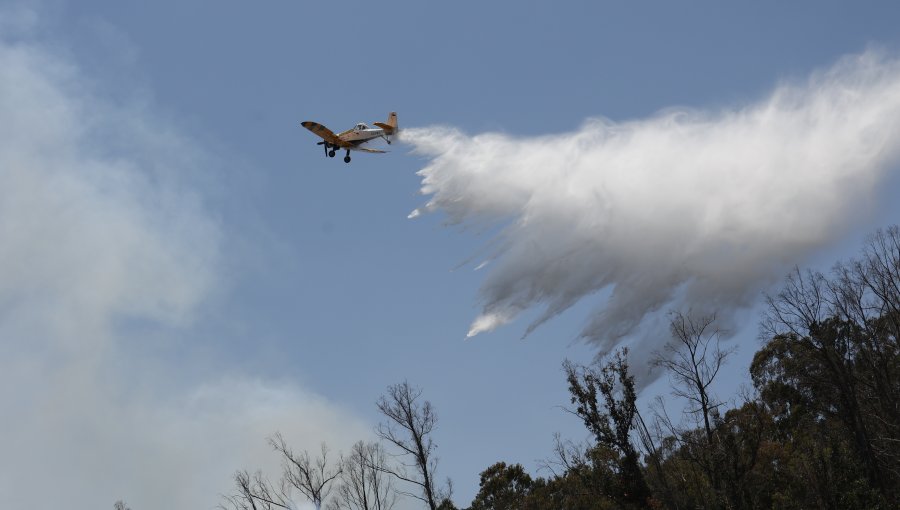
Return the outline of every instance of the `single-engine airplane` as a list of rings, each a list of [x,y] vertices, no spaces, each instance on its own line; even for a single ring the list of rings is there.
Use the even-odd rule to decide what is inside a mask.
[[[392,143],[390,137],[398,133],[397,116],[396,112],[391,112],[386,123],[376,122],[372,123],[378,127],[370,127],[364,123],[360,122],[353,128],[336,134],[321,124],[310,121],[301,122],[301,125],[324,140],[316,144],[323,145],[327,157],[334,157],[337,150],[347,150],[343,161],[348,164],[351,160],[350,151],[353,150],[374,153],[385,153],[386,151],[368,148],[360,145],[376,138],[383,138],[388,144]]]

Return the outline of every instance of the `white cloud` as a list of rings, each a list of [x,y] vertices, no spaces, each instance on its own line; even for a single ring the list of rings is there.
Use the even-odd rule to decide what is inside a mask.
[[[583,328],[582,335],[605,349],[626,338],[644,335],[664,339],[666,331],[646,324],[662,324],[660,314],[672,309],[717,310],[726,322],[735,311],[752,304],[761,290],[817,249],[839,240],[871,203],[890,168],[895,168],[900,152],[900,61],[872,51],[842,60],[803,83],[782,84],[760,102],[721,111],[668,110],[647,119],[618,123],[603,119],[591,119],[575,132],[531,138],[492,133],[470,136],[452,128],[436,127],[406,130],[403,139],[431,160],[419,173],[428,203],[409,216],[441,210],[451,221],[506,225],[495,244],[494,259],[481,289],[482,311],[470,327],[469,336],[497,328],[532,308],[544,310],[528,327],[528,332],[595,292],[602,300]]]
[[[174,338],[221,285],[223,227],[207,207],[195,182],[211,178],[213,160],[174,126],[152,114],[152,104],[123,104],[97,96],[76,65],[28,37],[37,15],[21,7],[0,12],[0,27],[17,27],[0,35],[0,244],[0,405],[4,410],[0,426],[0,493],[9,508],[109,508],[122,497],[134,508],[212,508],[231,487],[231,474],[238,468],[268,467],[275,474],[278,462],[264,439],[279,429],[298,448],[316,448],[323,439],[337,448],[369,435],[369,428],[348,412],[292,384],[234,376],[184,386],[176,372],[192,370],[190,358],[175,366],[137,357],[134,342],[147,341],[146,328]]]

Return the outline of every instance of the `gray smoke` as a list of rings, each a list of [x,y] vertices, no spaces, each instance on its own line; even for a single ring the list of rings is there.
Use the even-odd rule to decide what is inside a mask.
[[[278,462],[264,438],[287,424],[288,441],[299,449],[317,448],[320,440],[340,449],[369,434],[370,427],[355,415],[289,381],[257,380],[232,367],[211,373],[200,356],[188,354],[171,363],[143,344],[154,340],[165,346],[190,340],[189,325],[202,318],[227,277],[224,243],[228,232],[203,198],[203,188],[195,184],[218,168],[202,145],[170,121],[154,113],[154,104],[110,100],[92,89],[97,77],[84,74],[70,54],[61,54],[30,36],[40,14],[26,8],[0,7],[0,209],[0,409],[0,492],[3,508],[111,508],[115,499],[125,498],[133,508],[208,508],[232,488],[232,472],[243,467],[278,473]]]

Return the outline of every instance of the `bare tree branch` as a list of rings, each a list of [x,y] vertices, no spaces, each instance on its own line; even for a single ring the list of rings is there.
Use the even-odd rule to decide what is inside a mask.
[[[449,489],[442,490],[435,486],[434,475],[438,459],[433,455],[436,448],[431,436],[438,420],[430,401],[419,402],[423,390],[411,386],[408,381],[389,386],[386,393],[377,402],[378,409],[388,419],[377,426],[376,431],[379,437],[400,450],[400,457],[409,457],[413,460],[400,466],[414,471],[414,475],[407,474],[405,469],[381,469],[401,480],[417,486],[421,494],[403,493],[419,499],[427,504],[430,510],[436,510],[441,501],[450,497]]]

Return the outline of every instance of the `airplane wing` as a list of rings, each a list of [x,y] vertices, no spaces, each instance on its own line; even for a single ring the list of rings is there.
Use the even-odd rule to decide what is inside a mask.
[[[322,125],[315,122],[306,121],[301,123],[301,125],[323,139],[331,145],[346,148],[351,148],[352,144],[342,140],[329,129]]]
[[[381,150],[368,148],[361,147],[355,146],[357,147],[352,147],[349,149],[353,150],[362,151],[372,153],[387,153],[388,151]]]

